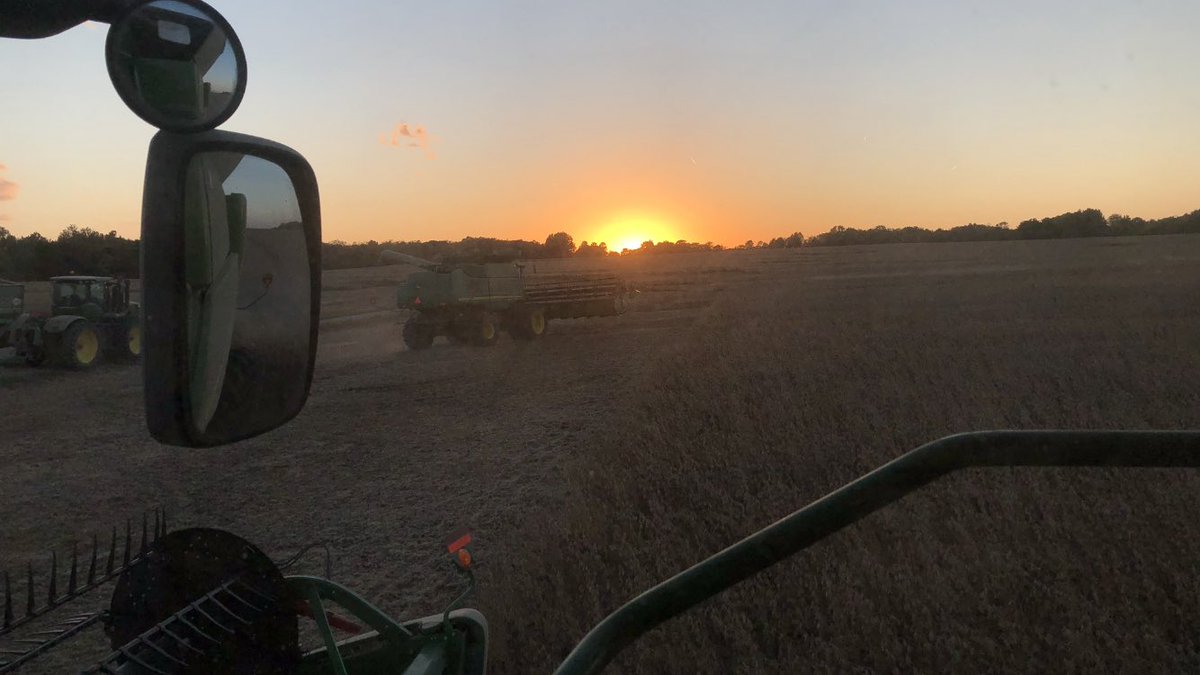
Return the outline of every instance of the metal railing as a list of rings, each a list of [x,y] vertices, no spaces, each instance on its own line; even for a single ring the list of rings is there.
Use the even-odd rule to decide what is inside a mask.
[[[1200,431],[986,431],[954,435],[920,446],[633,598],[594,627],[556,670],[557,675],[579,675],[599,672],[626,646],[652,628],[766,568],[781,561],[933,481],[958,469],[991,467],[1200,467]]]

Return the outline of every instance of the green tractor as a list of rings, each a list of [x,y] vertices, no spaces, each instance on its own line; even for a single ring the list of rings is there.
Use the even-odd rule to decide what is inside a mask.
[[[37,366],[48,361],[56,365],[83,370],[92,366],[104,355],[113,360],[133,361],[141,355],[140,309],[137,303],[130,302],[130,281],[102,276],[61,276],[52,278],[51,313],[49,317],[31,313],[20,314],[7,324],[5,339],[28,364]]]

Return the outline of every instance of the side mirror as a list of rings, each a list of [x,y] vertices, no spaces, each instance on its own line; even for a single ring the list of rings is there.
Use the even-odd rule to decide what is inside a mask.
[[[187,135],[161,131],[151,141],[146,172],[142,213],[143,334],[146,417],[151,435],[162,443],[196,447],[217,445],[255,436],[283,424],[300,412],[308,395],[316,354],[320,301],[320,212],[316,178],[306,159],[288,147],[263,139],[219,130]]]
[[[200,0],[154,0],[138,3],[111,24],[106,43],[106,59],[109,75],[119,95],[138,117],[162,129],[182,132],[207,130],[217,127],[231,116],[240,103],[246,87],[247,63],[241,44],[229,23],[216,11]]]

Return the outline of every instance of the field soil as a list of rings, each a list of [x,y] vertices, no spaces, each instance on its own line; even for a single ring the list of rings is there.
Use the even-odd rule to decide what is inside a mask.
[[[490,617],[494,673],[546,672],[600,618],[636,593],[924,441],[955,432],[987,428],[1200,428],[1200,236],[724,252],[590,261],[538,261],[538,275],[609,268],[641,289],[626,315],[552,323],[544,340],[528,344],[504,337],[490,349],[438,343],[421,353],[405,350],[392,297],[407,268],[382,267],[326,272],[317,367],[308,406],[291,424],[261,437],[219,449],[195,450],[160,446],[144,431],[141,367],[103,364],[88,373],[0,365],[0,570],[10,570],[21,593],[26,563],[48,570],[51,550],[62,554],[158,507],[166,509],[171,525],[230,528],[279,560],[317,541],[331,549],[333,577],[392,614],[407,618],[440,612],[461,588],[444,555],[443,538],[462,526],[473,528],[480,590],[470,602]],[[654,632],[613,664],[612,672],[980,671],[1098,670],[1134,672],[1200,670],[1200,585],[1193,572],[1200,553],[1200,476],[1190,471],[1016,470],[964,473],[933,486]],[[105,646],[97,634],[32,665],[27,672],[62,672],[102,657]],[[294,571],[323,574],[323,557],[313,552]],[[103,589],[81,607],[104,605]]]

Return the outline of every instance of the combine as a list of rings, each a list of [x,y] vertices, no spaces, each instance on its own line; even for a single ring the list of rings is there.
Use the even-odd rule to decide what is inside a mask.
[[[437,336],[445,336],[453,342],[487,346],[494,345],[502,329],[519,340],[538,340],[545,334],[550,320],[618,315],[625,311],[626,298],[633,292],[626,283],[611,274],[527,275],[523,264],[516,262],[488,262],[476,264],[444,264],[393,251],[385,251],[380,255],[383,263],[412,265],[421,269],[409,276],[397,291],[397,307],[411,312],[403,328],[403,340],[410,350],[429,348]]]

